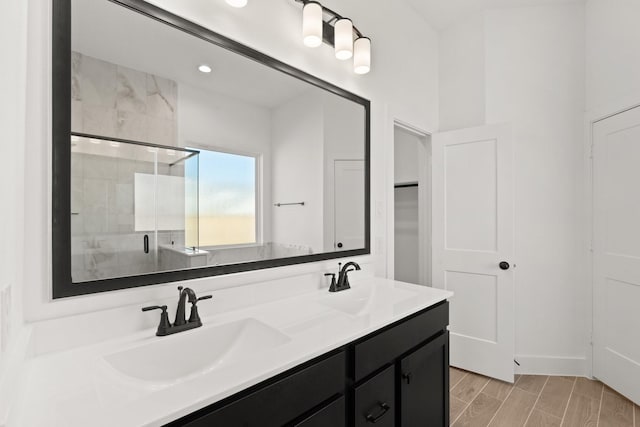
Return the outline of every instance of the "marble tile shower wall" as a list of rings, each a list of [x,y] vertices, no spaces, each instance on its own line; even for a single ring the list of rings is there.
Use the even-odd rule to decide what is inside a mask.
[[[77,52],[72,52],[72,129],[77,132],[173,146],[177,145],[177,85],[175,81],[94,58]]]
[[[72,153],[72,278],[76,282],[151,272],[159,269],[155,250],[155,234],[149,231],[136,232],[134,228],[134,173],[154,173],[154,164],[150,162],[77,153]],[[72,56],[72,130],[76,132],[172,146],[177,146],[177,85],[174,81],[114,64],[75,52]],[[184,245],[184,231],[159,231],[157,243]],[[171,167],[159,164],[157,173],[184,176],[183,165]],[[151,250],[146,254],[143,249],[143,236],[149,234]]]

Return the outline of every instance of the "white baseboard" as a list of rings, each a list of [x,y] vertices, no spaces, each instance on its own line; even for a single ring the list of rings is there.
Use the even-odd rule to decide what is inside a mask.
[[[587,359],[584,357],[557,357],[545,356],[523,355],[516,355],[515,358],[521,366],[516,366],[516,374],[547,375],[585,376],[589,376],[589,370],[587,366]]]

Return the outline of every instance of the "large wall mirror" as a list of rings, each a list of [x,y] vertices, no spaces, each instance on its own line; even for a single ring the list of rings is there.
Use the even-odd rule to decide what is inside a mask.
[[[53,294],[55,298],[369,253],[369,101],[142,1],[132,0],[54,0],[53,97]]]

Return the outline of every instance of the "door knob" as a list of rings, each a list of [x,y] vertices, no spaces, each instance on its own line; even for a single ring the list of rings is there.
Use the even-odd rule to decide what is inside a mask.
[[[340,242],[336,244],[338,245],[337,246],[338,248],[342,248],[343,246],[344,245]]]
[[[507,262],[505,261],[503,261],[499,263],[499,268],[503,270],[508,270],[510,268],[510,264]]]

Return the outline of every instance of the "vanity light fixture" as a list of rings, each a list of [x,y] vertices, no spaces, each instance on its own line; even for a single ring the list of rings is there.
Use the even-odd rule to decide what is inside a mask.
[[[248,0],[226,0],[227,3],[231,6],[237,8],[241,8],[246,6],[248,2]]]
[[[369,38],[365,37],[359,37],[354,43],[354,72],[357,74],[365,74],[370,71],[371,61],[371,42]]]
[[[198,67],[198,70],[203,73],[211,73],[212,69],[209,65],[203,64]]]
[[[307,47],[318,47],[324,42],[334,47],[336,59],[343,60],[353,58],[354,73],[362,75],[369,72],[371,68],[371,40],[363,35],[354,25],[352,21],[327,8],[314,0],[293,0],[303,5],[303,20],[302,24],[303,42]]]
[[[303,10],[303,43],[309,47],[317,47],[321,45],[323,40],[323,9],[319,2],[312,1],[304,3]]]
[[[343,18],[335,22],[334,28],[335,38],[334,36],[335,52],[336,58],[340,60],[346,60],[352,57],[354,44],[353,37],[353,25],[351,19]]]

